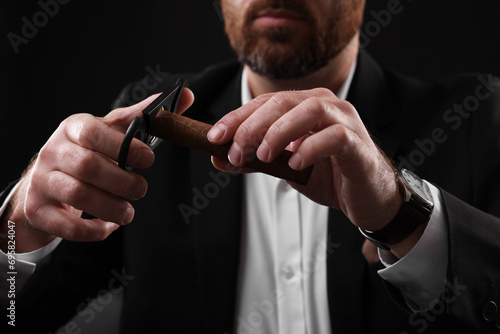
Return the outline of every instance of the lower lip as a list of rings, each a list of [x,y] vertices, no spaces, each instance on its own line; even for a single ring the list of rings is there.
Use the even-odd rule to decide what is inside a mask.
[[[259,17],[255,20],[255,21],[258,25],[270,27],[283,27],[296,25],[300,24],[304,22],[304,20],[298,18],[288,17],[263,16]]]

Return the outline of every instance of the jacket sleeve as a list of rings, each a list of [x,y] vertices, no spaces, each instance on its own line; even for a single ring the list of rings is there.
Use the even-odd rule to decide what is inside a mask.
[[[455,293],[456,297],[449,305],[449,315],[477,329],[478,332],[500,332],[500,326],[500,174],[500,81],[491,75],[478,78],[484,88],[474,95],[480,106],[470,111],[470,157],[472,193],[470,205],[443,191],[443,197],[449,224],[449,256],[448,283],[451,284],[449,293]],[[482,102],[478,93],[484,94],[491,93],[490,97]],[[472,96],[469,100],[474,101]]]
[[[477,77],[477,81],[473,81],[464,93],[455,97],[456,102],[449,104],[458,111],[450,110],[444,114],[444,122],[439,125],[444,129],[448,139],[433,156],[428,156],[429,164],[427,170],[431,171],[441,192],[448,231],[448,259],[447,278],[442,293],[437,297],[433,308],[425,313],[413,313],[409,319],[422,329],[430,322],[434,322],[482,333],[498,333],[500,325],[500,151],[500,84],[497,78],[488,75]],[[393,299],[401,306],[408,309],[400,292],[393,286],[385,282]]]
[[[482,333],[493,332],[499,332],[497,327],[500,323],[500,315],[498,309],[500,302],[500,268],[499,264],[500,252],[500,219],[477,209],[465,203],[442,190],[449,224],[449,258],[448,277],[445,290],[441,295],[440,302],[447,304],[449,316]]]

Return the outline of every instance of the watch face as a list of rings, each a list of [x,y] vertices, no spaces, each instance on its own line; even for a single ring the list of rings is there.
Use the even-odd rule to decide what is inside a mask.
[[[428,187],[423,181],[423,180],[412,172],[406,169],[401,169],[401,174],[403,178],[407,184],[411,189],[413,193],[432,206],[432,196]]]

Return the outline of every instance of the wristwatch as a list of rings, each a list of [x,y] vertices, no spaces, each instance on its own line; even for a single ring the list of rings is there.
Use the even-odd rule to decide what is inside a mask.
[[[399,211],[391,222],[382,229],[375,231],[370,231],[359,228],[360,231],[364,236],[378,247],[386,250],[390,250],[389,245],[395,244],[403,240],[413,233],[419,226],[428,222],[430,218],[434,205],[429,188],[422,179],[408,169],[398,167],[395,171],[396,180],[398,185],[398,189],[403,199],[403,203]]]

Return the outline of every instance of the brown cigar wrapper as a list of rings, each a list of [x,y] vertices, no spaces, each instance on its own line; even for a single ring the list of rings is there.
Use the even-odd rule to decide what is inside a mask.
[[[153,123],[151,134],[155,136],[176,144],[192,149],[206,153],[224,160],[228,161],[228,152],[232,142],[221,145],[212,144],[207,138],[207,133],[213,126],[184,116],[183,116],[166,111],[160,110]],[[273,161],[269,163],[265,163],[261,161],[256,157],[246,163],[243,167],[247,167],[273,176],[291,181],[301,185],[306,185],[309,179],[312,170],[312,166],[306,169],[300,171],[294,170],[288,166],[288,162],[293,153],[285,150]]]

